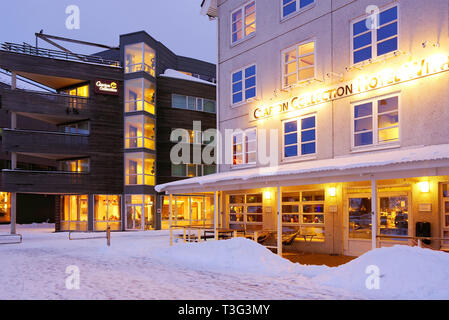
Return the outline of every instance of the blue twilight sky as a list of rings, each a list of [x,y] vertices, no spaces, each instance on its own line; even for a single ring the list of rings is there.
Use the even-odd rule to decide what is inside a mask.
[[[3,14],[0,20],[0,42],[28,43],[34,45],[35,41],[34,33],[43,29],[44,33],[115,46],[119,45],[119,35],[121,34],[144,30],[177,54],[216,63],[217,48],[216,37],[216,22],[200,15],[200,8],[201,0],[0,0],[0,10]],[[68,16],[65,12],[68,5],[77,5],[80,9],[80,30],[67,30],[66,25],[66,20]],[[103,50],[99,48],[86,48],[61,43],[75,52],[88,54]],[[44,46],[43,40],[39,40],[40,45]]]

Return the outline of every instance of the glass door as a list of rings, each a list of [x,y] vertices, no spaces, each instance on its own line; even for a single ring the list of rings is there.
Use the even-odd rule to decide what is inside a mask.
[[[449,238],[449,184],[444,184],[442,190],[443,188],[442,201],[442,237],[445,238]],[[449,240],[447,241],[442,241],[442,248],[445,249],[449,249]]]
[[[142,229],[142,206],[140,205],[128,205],[127,208],[127,216],[126,220],[127,224],[127,229],[130,230],[138,230]]]

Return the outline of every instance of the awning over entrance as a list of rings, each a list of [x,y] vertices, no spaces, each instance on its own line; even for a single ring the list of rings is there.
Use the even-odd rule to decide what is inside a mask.
[[[322,160],[317,160],[297,163],[285,164],[269,167],[235,170],[173,182],[156,186],[156,191],[170,193],[185,193],[228,190],[234,190],[267,186],[281,186],[353,181],[369,180],[371,175],[375,175],[377,179],[426,176],[449,175],[449,144],[445,144],[406,149],[387,150]]]

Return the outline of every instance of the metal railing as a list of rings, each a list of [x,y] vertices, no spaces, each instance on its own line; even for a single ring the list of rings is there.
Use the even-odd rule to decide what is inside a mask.
[[[1,44],[1,50],[18,53],[36,56],[50,58],[73,61],[79,62],[100,64],[110,66],[116,67],[120,67],[120,62],[112,60],[104,59],[102,57],[98,56],[80,54],[43,48],[39,48],[26,44],[18,44],[7,42]]]
[[[448,242],[449,244],[449,238],[439,237],[427,237],[407,236],[386,235],[377,235],[377,238],[381,240],[379,241],[391,239],[392,240],[409,240],[415,242],[415,244],[419,246],[419,247],[423,247],[423,241],[433,241]]]
[[[70,231],[68,234],[68,239],[71,240],[83,240],[102,239],[106,239],[107,246],[110,246],[111,242],[111,230],[109,225],[106,230],[107,231],[92,231],[88,232],[74,231]],[[81,234],[81,233],[86,234],[93,234],[104,233],[102,232],[106,232],[105,236],[84,237],[77,237],[73,238],[72,235],[72,233],[76,233]]]
[[[23,238],[21,234],[9,234],[5,235],[0,235],[0,245],[13,244],[21,244],[23,240]],[[5,240],[3,239],[7,237],[10,237],[12,241]],[[14,239],[15,238],[17,239]]]

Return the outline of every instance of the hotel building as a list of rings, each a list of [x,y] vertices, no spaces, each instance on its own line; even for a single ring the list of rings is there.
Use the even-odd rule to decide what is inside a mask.
[[[203,129],[216,128],[216,68],[214,64],[177,55],[145,32],[120,35],[120,47],[112,47],[37,33],[37,38],[51,42],[59,40],[101,47],[107,49],[94,55],[84,55],[65,50],[53,50],[35,46],[4,43],[0,49],[0,66],[9,78],[8,84],[0,86],[2,137],[2,168],[0,182],[0,223],[11,223],[11,232],[15,233],[15,224],[42,220],[42,214],[55,220],[56,231],[105,231],[108,225],[113,231],[161,229],[162,206],[153,187],[158,184],[216,172],[215,165],[199,163],[174,166],[168,159],[173,144],[170,139],[171,129],[184,128],[188,134],[187,144],[192,148],[203,148],[201,132],[194,132],[193,121],[201,121]],[[35,216],[24,220],[26,210]],[[22,86],[23,81],[30,85]]]
[[[273,230],[278,254],[285,250],[358,256],[373,248],[398,244],[415,245],[420,236],[433,237],[424,241],[425,245],[437,250],[449,248],[449,42],[449,9],[447,0],[415,1],[397,0],[203,0],[201,13],[218,20],[218,103],[217,124],[223,137],[226,130],[234,130],[231,143],[221,143],[220,152],[233,161],[221,161],[218,174],[156,186],[157,191],[165,192],[175,205],[176,194],[212,194],[218,201],[215,224],[247,232]],[[282,248],[282,238],[297,233],[296,239]],[[266,149],[272,161],[267,165]]]

